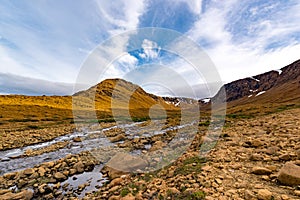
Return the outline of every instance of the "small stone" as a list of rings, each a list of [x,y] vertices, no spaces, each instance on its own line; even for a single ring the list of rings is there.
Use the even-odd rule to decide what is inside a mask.
[[[258,191],[258,196],[257,196],[259,200],[271,200],[272,198],[272,194],[269,190],[265,189],[262,189]]]
[[[111,188],[113,186],[120,185],[123,181],[123,179],[121,178],[116,178],[112,180],[110,184]]]
[[[244,195],[245,200],[250,200],[254,199],[255,195],[254,197],[254,193],[248,190],[245,190],[245,195],[244,193],[245,197]]]
[[[43,177],[45,175],[46,171],[44,167],[39,167],[38,170],[39,175]]]
[[[74,165],[74,170],[75,168],[77,172],[80,173],[84,172],[84,164],[80,161]]]
[[[168,188],[168,191],[172,194],[180,194],[180,191],[174,187],[170,188]]]
[[[252,172],[253,174],[260,175],[268,175],[272,173],[272,171],[266,168],[262,167],[253,167]]]
[[[72,175],[76,174],[77,170],[76,172],[76,169],[70,169],[69,174]]]
[[[258,154],[253,154],[250,156],[250,160],[253,161],[259,161],[263,160],[264,157],[262,155]]]
[[[26,175],[31,175],[36,171],[34,169],[30,168],[28,169],[26,169],[22,172]]]
[[[80,137],[76,137],[72,139],[74,140],[72,141],[77,142],[81,142],[82,141]]]
[[[222,180],[218,178],[214,180],[216,181],[216,183],[220,185],[222,184]]]
[[[60,172],[56,172],[54,175],[54,178],[58,180],[64,180],[68,178],[64,175],[64,174]]]
[[[263,142],[257,139],[256,139],[252,141],[251,142],[251,146],[254,147],[259,147],[263,145]]]
[[[4,176],[3,177],[10,180],[14,179],[17,173],[18,172],[11,172],[13,173],[8,173],[4,174]]]
[[[284,154],[280,156],[279,155],[279,159],[284,161],[288,161],[292,159],[291,158],[289,154]]]
[[[281,199],[284,200],[288,200],[290,198],[286,195],[281,195]]]
[[[203,171],[211,171],[212,169],[212,167],[208,165],[204,166],[201,168]]]

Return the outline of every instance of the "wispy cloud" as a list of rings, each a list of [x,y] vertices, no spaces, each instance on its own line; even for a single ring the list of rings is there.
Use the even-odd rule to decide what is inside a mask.
[[[300,33],[300,24],[299,20],[300,7],[300,3],[295,1],[271,1],[265,2],[261,1],[245,2],[231,0],[211,4],[195,24],[188,34],[191,38],[199,42],[215,64],[224,82],[228,82],[251,75],[255,75],[261,73],[271,70],[280,68],[298,59],[299,55]]]

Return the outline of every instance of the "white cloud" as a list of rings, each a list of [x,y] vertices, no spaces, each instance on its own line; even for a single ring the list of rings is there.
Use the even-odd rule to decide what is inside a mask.
[[[147,39],[144,39],[142,45],[142,47],[143,53],[140,53],[139,56],[144,59],[154,59],[158,57],[161,49],[162,48],[158,46],[156,42],[151,41]]]
[[[299,19],[300,7],[300,3],[282,10],[273,11],[271,16],[262,16],[258,21],[254,21],[249,24],[241,24],[245,27],[233,27],[236,22],[232,20],[231,14],[237,11],[237,20],[241,20],[237,9],[248,6],[238,1],[223,1],[209,8],[199,19],[187,35],[200,43],[204,41],[209,45],[202,47],[208,54],[216,66],[224,82],[228,82],[276,69],[283,67],[298,59],[299,59],[300,42],[289,36],[290,34],[294,33],[298,34],[300,30],[300,23]],[[258,6],[249,11],[254,15],[262,14],[260,9],[267,11],[274,9],[275,5],[262,8]],[[232,32],[234,28],[246,28],[249,35],[241,36],[237,36]],[[272,49],[267,49],[272,42],[284,42],[283,46]]]
[[[187,0],[171,0],[174,2],[172,3],[184,2],[182,3],[187,3],[189,7],[192,12],[199,15],[200,13],[201,15],[202,7],[202,0],[191,0],[185,1]]]
[[[126,67],[128,66],[129,67],[128,71],[129,70],[132,68],[136,67],[137,63],[138,63],[138,59],[137,58],[133,56],[128,53],[125,53],[125,54],[121,56],[118,60],[118,62],[122,65]]]
[[[147,5],[146,5],[145,1],[141,0],[138,1],[134,0],[117,0],[113,2],[97,0],[98,7],[100,11],[107,21],[117,27],[116,29],[114,28],[109,31],[113,34],[118,34],[124,31],[128,30],[132,30],[137,28],[139,23],[139,17],[143,14],[145,10]]]

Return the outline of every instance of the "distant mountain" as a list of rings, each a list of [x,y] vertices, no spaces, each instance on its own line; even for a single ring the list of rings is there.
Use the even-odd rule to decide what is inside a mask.
[[[300,98],[300,59],[291,64],[278,70],[271,71],[258,75],[238,80],[224,85],[223,88],[226,92],[226,103],[235,102],[240,104],[245,103],[264,103],[262,102],[269,103],[298,102]],[[213,99],[218,98],[220,94],[218,92]]]
[[[197,102],[197,100],[191,98],[181,97],[162,97],[166,103],[170,105],[175,105],[173,106],[177,107],[183,104],[196,104]]]
[[[139,116],[147,116],[149,113],[149,109],[156,105],[162,106],[160,107],[162,108],[156,107],[156,110],[172,110],[177,109],[174,104],[168,104],[163,98],[146,92],[140,87],[130,82],[126,81],[122,79],[107,79],[92,87],[87,90],[79,92],[73,95],[73,103],[78,105],[80,110],[81,108],[85,109],[86,103],[81,102],[93,101],[95,106],[96,110],[100,110],[110,112],[117,109],[120,115],[128,113],[128,110],[132,115]]]

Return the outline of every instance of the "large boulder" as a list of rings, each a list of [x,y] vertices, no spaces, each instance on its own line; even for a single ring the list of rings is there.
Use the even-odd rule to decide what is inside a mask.
[[[295,163],[289,162],[282,167],[279,173],[278,179],[282,184],[292,186],[300,185],[300,166],[293,164]]]
[[[128,174],[128,172],[137,172],[141,170],[143,170],[149,165],[147,161],[137,156],[133,156],[129,154],[125,153],[117,153],[114,157],[110,159],[106,166],[102,171],[106,172],[112,180],[113,178],[119,177],[125,174]]]

